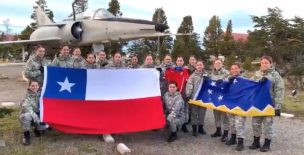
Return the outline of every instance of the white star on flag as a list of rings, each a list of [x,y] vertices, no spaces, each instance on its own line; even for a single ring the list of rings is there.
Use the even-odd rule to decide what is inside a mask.
[[[65,90],[66,90],[71,93],[71,87],[75,85],[75,83],[70,83],[67,77],[66,77],[64,81],[65,82],[57,82],[61,87],[59,91],[61,92]]]
[[[208,89],[208,93],[211,94],[212,94],[212,90],[210,89]]]
[[[237,79],[234,79],[233,84],[234,84],[238,82]]]
[[[216,86],[216,82],[212,81],[211,84],[211,86]]]
[[[221,95],[217,98],[220,100],[224,99],[223,98],[223,96]]]

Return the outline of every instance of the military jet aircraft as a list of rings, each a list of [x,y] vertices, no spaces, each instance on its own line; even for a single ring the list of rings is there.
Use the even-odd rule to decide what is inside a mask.
[[[142,38],[164,36],[171,34],[164,33],[168,26],[164,24],[156,23],[151,21],[145,20],[126,18],[116,17],[106,10],[101,8],[96,10],[91,11],[87,11],[74,15],[74,18],[65,19],[61,22],[57,23],[52,22],[42,10],[38,5],[35,9],[36,9],[36,16],[38,28],[32,33],[29,40],[22,40],[14,41],[0,42],[0,45],[9,44],[38,44],[53,45],[57,43],[60,44],[70,44],[74,46],[78,46],[95,44],[97,45],[105,43],[112,41],[127,40]]]

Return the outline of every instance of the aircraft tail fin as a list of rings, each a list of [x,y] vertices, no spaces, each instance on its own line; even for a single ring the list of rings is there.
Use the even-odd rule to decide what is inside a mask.
[[[50,20],[50,19],[44,12],[39,5],[38,5],[35,10],[36,12],[36,20],[38,27],[44,25],[49,25],[54,23]]]

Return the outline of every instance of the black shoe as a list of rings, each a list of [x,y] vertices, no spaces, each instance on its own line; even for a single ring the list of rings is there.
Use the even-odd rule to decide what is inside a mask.
[[[228,130],[224,130],[224,132],[221,138],[221,142],[225,142],[228,141]]]
[[[193,131],[192,135],[196,137],[197,137],[197,125],[192,125],[192,129]]]
[[[182,126],[181,130],[185,133],[188,133],[189,132],[187,128],[187,124],[185,122]]]
[[[256,149],[260,148],[260,137],[254,137],[254,141],[251,146],[248,147],[253,150]]]
[[[211,137],[218,137],[222,136],[221,129],[222,128],[218,127],[216,128],[216,132],[211,135]]]
[[[22,134],[24,135],[23,138],[23,145],[30,145],[30,132],[28,131],[26,131]]]
[[[203,127],[203,125],[199,125],[198,128],[198,132],[203,135],[206,135],[206,133]]]
[[[231,145],[237,144],[236,139],[236,134],[231,134],[231,136],[229,140],[227,142],[226,140],[226,145],[230,146]]]
[[[266,152],[270,150],[270,146],[271,140],[269,139],[265,139],[264,145],[260,148],[261,153],[262,152]]]
[[[34,133],[36,137],[41,137],[41,131],[36,128],[34,128]]]
[[[237,151],[242,151],[244,149],[244,145],[243,138],[238,138],[238,142],[236,148]]]
[[[175,132],[171,132],[167,140],[167,142],[171,143],[172,142],[176,140],[177,140],[177,133]]]

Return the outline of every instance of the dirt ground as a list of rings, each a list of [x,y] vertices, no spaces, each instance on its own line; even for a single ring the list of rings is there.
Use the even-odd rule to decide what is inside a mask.
[[[170,144],[165,141],[169,133],[165,128],[157,131],[149,131],[137,133],[114,135],[116,142],[121,142],[127,145],[131,150],[133,154],[182,155],[189,154],[189,155],[200,154],[198,155],[213,154],[217,155],[226,154],[259,154],[284,155],[289,154],[296,155],[300,155],[304,154],[304,121],[296,119],[289,119],[281,117],[276,117],[274,123],[274,130],[275,134],[273,140],[272,140],[271,151],[267,153],[262,153],[257,150],[251,150],[247,147],[252,143],[252,137],[251,118],[248,116],[246,127],[246,131],[247,135],[245,141],[246,150],[239,152],[234,150],[235,146],[227,146],[221,142],[219,138],[211,138],[210,135],[215,130],[212,111],[208,110],[206,118],[205,125],[208,135],[199,135],[198,137],[194,137],[189,133],[178,132],[178,140]],[[20,126],[18,123],[17,118],[18,113],[16,111],[15,116],[11,116],[15,124],[13,129],[9,131],[1,131],[4,133],[0,133],[0,140],[3,139],[7,142],[5,147],[0,147],[0,154],[91,154],[119,154],[114,150],[115,144],[109,144],[102,141],[98,135],[74,135],[61,133],[53,130],[49,132],[41,138],[32,137],[32,146],[24,147],[21,143],[22,138]],[[27,83],[20,80],[23,66],[0,66],[0,74],[3,74],[9,77],[9,79],[0,79],[0,102],[12,101],[18,103],[24,95]],[[0,119],[0,130],[5,125],[5,121]]]

